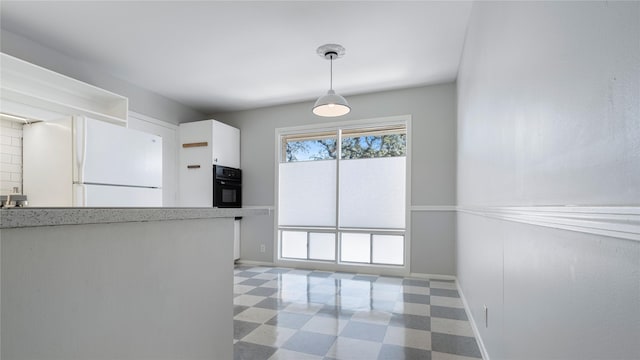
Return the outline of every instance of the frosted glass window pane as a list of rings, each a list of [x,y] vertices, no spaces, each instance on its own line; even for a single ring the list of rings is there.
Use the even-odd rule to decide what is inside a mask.
[[[405,229],[405,211],[406,157],[387,157],[385,158],[378,158],[351,160],[344,160],[340,162],[340,225],[344,227],[377,228],[392,228]]]
[[[335,234],[331,233],[309,233],[309,259],[326,260],[335,260]]]
[[[341,261],[350,262],[370,263],[370,234],[352,233],[341,233]]]
[[[307,259],[307,232],[287,231],[282,231],[281,239],[282,257],[285,258],[294,258]]]
[[[404,262],[404,250],[403,252],[404,244],[404,237],[396,235],[373,235],[373,242],[372,257],[373,263],[384,264],[402,265]]]
[[[336,208],[336,161],[332,160],[317,161],[281,163],[279,174],[279,225],[300,226],[335,226]]]

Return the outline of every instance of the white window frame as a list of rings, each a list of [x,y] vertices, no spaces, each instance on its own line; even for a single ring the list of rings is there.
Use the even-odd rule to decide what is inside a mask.
[[[410,274],[411,245],[411,213],[410,208],[411,200],[411,154],[412,134],[411,127],[412,115],[398,115],[395,116],[317,124],[279,128],[275,128],[275,167],[274,172],[275,176],[274,187],[274,246],[273,263],[279,266],[299,268],[308,268],[331,271],[363,272],[386,275],[406,276]],[[378,265],[354,263],[339,263],[339,241],[336,242],[336,263],[332,262],[304,259],[299,260],[279,258],[281,253],[279,218],[279,167],[283,155],[280,140],[282,136],[324,131],[335,129],[353,129],[371,127],[381,127],[401,124],[406,126],[406,172],[405,176],[406,184],[405,215],[404,248],[404,265]],[[308,227],[307,231],[313,232],[327,230],[321,227]],[[379,234],[388,233],[392,235],[393,231],[383,231]],[[335,216],[339,217],[339,209]],[[335,174],[339,178],[339,171]],[[340,236],[340,229],[336,236]],[[350,229],[344,230],[351,233]],[[295,229],[304,229],[296,227]]]

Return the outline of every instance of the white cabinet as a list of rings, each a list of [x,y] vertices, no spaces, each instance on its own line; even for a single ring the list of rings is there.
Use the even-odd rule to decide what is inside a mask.
[[[240,130],[215,120],[200,121],[180,124],[179,129],[180,144],[179,187],[180,206],[195,207],[213,207],[213,176],[212,165],[218,165],[236,168],[240,167]]]
[[[128,98],[124,97],[94,86],[38,66],[0,52],[0,79],[0,106],[2,112],[38,120],[56,120],[70,114],[77,115],[82,115],[123,126],[127,125]]]
[[[211,144],[212,164],[217,165],[235,168],[240,168],[240,133],[239,129],[233,127],[223,123],[213,120],[209,120],[206,122],[211,124],[211,131],[212,137]]]

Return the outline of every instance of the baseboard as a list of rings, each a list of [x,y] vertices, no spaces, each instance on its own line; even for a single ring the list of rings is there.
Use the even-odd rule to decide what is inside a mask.
[[[458,281],[456,281],[456,286],[464,307],[466,313],[470,323],[479,348],[482,356],[483,360],[491,360],[482,339],[475,320],[472,314],[468,303],[467,302],[463,292]]]
[[[430,206],[422,205],[411,205],[409,208],[410,211],[415,212],[449,212],[453,211],[453,212],[457,211],[457,207],[454,205],[439,205],[435,206],[429,205]]]
[[[243,265],[260,266],[275,267],[276,265],[272,262],[255,261],[251,260],[246,260],[240,259],[235,262],[235,263],[239,265]]]

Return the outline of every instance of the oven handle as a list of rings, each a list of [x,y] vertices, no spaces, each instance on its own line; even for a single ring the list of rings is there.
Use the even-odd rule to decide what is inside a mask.
[[[221,185],[226,185],[230,186],[241,187],[241,184],[238,182],[230,182],[219,180],[217,180],[215,181]]]

